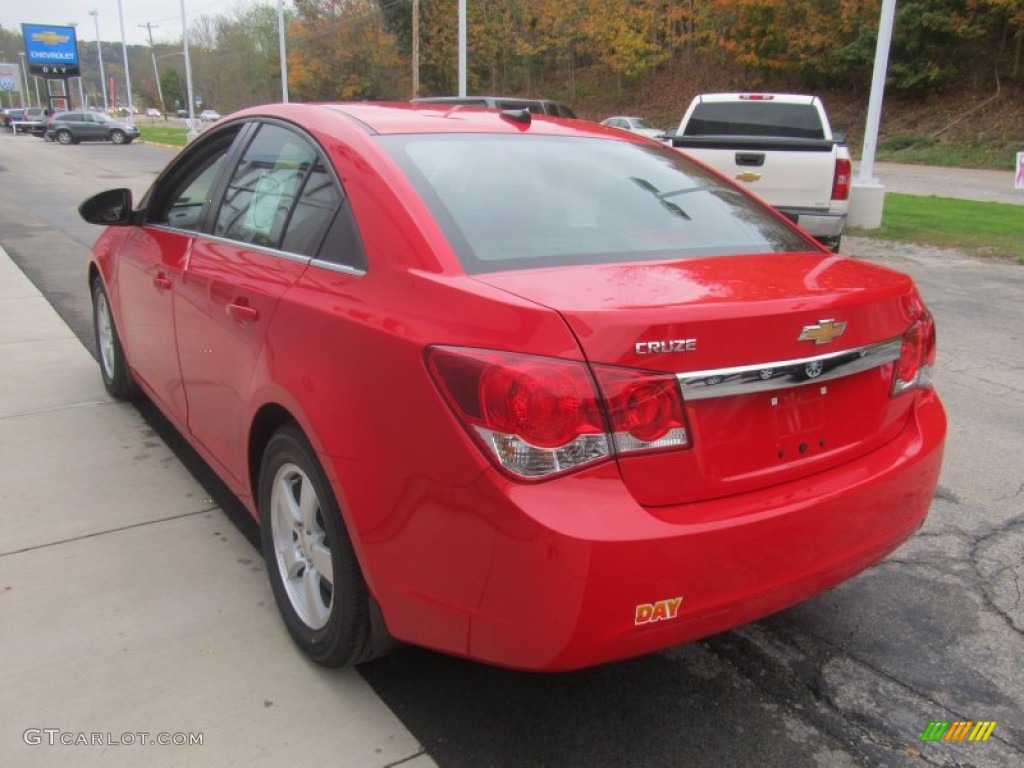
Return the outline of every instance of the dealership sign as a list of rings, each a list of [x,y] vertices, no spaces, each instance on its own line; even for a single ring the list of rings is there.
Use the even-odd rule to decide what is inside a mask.
[[[21,92],[21,73],[17,64],[7,63],[0,63],[0,92]]]
[[[79,60],[76,36],[74,27],[30,24],[22,24],[24,43],[30,73],[49,78],[79,77]]]

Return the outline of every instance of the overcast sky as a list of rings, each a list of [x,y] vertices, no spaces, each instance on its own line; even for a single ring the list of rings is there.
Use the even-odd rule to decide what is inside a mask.
[[[92,42],[96,39],[95,22],[89,14],[90,9],[98,11],[99,33],[104,41],[121,42],[117,0],[0,0],[0,24],[6,30],[21,34],[21,23],[49,25],[78,25],[77,36],[79,40]],[[124,18],[125,38],[129,44],[148,44],[148,32],[138,25],[153,24],[153,38],[155,43],[180,41],[182,36],[181,0],[120,0]],[[190,19],[204,14],[213,17],[230,14],[234,9],[256,4],[256,0],[184,0],[185,12]],[[274,0],[261,1],[275,4]]]

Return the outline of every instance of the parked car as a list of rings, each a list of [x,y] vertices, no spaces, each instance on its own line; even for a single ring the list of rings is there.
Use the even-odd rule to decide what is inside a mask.
[[[210,109],[206,109],[201,112],[199,116],[200,121],[205,122],[215,122],[221,119],[221,115],[216,110]]]
[[[12,126],[12,122],[22,120],[24,116],[24,108],[9,108],[0,113],[0,124],[2,127],[10,129]]]
[[[657,128],[644,118],[623,116],[615,116],[603,120],[601,124],[622,129],[636,134],[645,136],[649,138],[660,138],[664,136],[665,131]]]
[[[26,133],[42,137],[45,134],[47,118],[51,115],[51,110],[47,107],[29,107],[24,109],[20,121],[14,121],[16,125],[12,123],[14,130],[19,133]]]
[[[53,140],[65,145],[78,143],[82,141],[110,141],[115,144],[129,144],[141,135],[139,129],[134,125],[118,121],[106,115],[93,113],[88,111],[76,111],[58,114],[52,117],[48,123],[45,138]]]
[[[526,109],[535,114],[544,114],[569,118],[577,117],[570,108],[561,102],[547,99],[531,99],[515,97],[489,96],[469,96],[465,97],[451,96],[440,97],[424,97],[413,99],[412,103],[423,104],[440,104],[472,106],[490,109]]]
[[[147,108],[146,113],[146,117],[158,117],[156,118],[162,117],[162,113],[159,109],[151,107],[152,108]]]
[[[184,109],[177,109],[176,112],[176,117],[186,119],[190,116],[188,110]]]
[[[909,275],[831,253],[756,197],[673,149],[590,124],[470,109],[448,120],[415,106],[290,103],[246,109],[211,127],[171,161],[136,208],[129,188],[99,193],[79,207],[87,222],[109,225],[93,247],[88,276],[102,383],[115,398],[146,393],[258,519],[271,587],[285,624],[298,646],[320,665],[363,661],[397,640],[508,667],[560,671],[638,655],[725,630],[805,600],[877,562],[921,526],[936,488],[946,428],[944,409],[930,383],[935,356],[935,324]]]

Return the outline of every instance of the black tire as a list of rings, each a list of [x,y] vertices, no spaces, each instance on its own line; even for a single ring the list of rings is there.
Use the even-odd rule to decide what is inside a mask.
[[[74,138],[70,131],[66,130],[61,130],[56,133],[56,138],[59,143],[63,145],[69,145],[74,143]]]
[[[108,393],[115,398],[125,400],[132,399],[137,396],[138,391],[127,363],[115,323],[109,300],[101,279],[97,277],[93,282],[92,288],[94,337],[96,342],[99,365],[104,385]]]
[[[110,140],[115,144],[122,144],[126,142],[126,134],[122,131],[118,129],[113,129],[110,134]]]
[[[841,235],[833,237],[823,238],[820,241],[823,245],[835,253],[839,253],[841,242]]]
[[[287,425],[274,434],[263,453],[258,482],[258,504],[260,513],[262,546],[273,593],[286,627],[296,644],[316,663],[330,668],[357,664],[372,657],[368,591],[338,506],[322,468],[306,438],[295,425]],[[324,572],[328,566],[332,570],[329,578]]]

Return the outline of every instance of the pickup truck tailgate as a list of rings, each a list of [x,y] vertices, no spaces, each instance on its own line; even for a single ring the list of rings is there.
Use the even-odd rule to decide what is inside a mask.
[[[831,142],[801,142],[797,147],[786,141],[771,146],[763,141],[749,149],[739,148],[732,141],[730,147],[715,147],[709,142],[684,139],[673,143],[679,150],[713,168],[776,207],[829,208],[835,167],[834,146]],[[700,148],[698,152],[690,153],[687,147]]]

